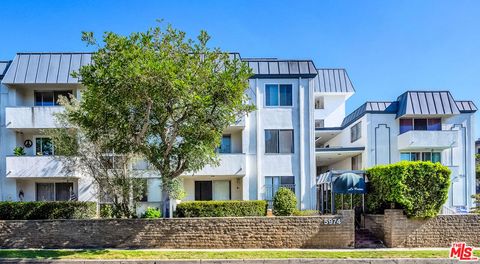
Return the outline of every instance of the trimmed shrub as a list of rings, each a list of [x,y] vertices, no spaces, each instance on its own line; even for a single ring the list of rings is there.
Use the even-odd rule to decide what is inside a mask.
[[[113,206],[110,204],[100,204],[100,217],[103,218],[112,218],[114,217],[113,210]]]
[[[142,218],[146,218],[151,219],[159,218],[161,217],[161,213],[159,209],[151,207],[148,207],[145,211],[142,216]]]
[[[252,200],[248,201],[189,201],[183,202],[177,205],[175,215],[177,217],[233,217],[256,216],[265,216],[266,214],[267,202],[259,200]]]
[[[96,217],[96,202],[64,201],[59,201],[57,202],[0,202],[0,220],[31,220],[54,219],[88,219]]]
[[[289,216],[293,214],[296,209],[297,200],[295,194],[289,189],[281,186],[274,196],[273,201],[273,214],[279,216]]]
[[[319,211],[315,210],[294,210],[293,214],[291,215],[296,216],[317,216],[319,215]]]
[[[451,172],[449,168],[439,163],[426,162],[422,161],[403,161],[398,163],[373,167],[367,171],[368,177],[370,184],[367,196],[367,204],[369,212],[374,212],[379,211],[385,208],[399,208],[404,209],[407,216],[412,217],[427,218],[436,216],[448,198],[448,192],[450,184],[450,176]]]

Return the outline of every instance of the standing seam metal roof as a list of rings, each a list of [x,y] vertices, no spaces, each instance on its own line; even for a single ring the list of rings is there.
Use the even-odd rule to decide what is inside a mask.
[[[406,115],[450,115],[459,114],[460,112],[454,99],[450,92],[446,91],[408,91],[398,97],[399,106],[399,110],[396,117],[400,117]]]
[[[367,113],[386,114],[396,114],[396,118],[397,118],[407,115],[451,115],[463,113],[472,113],[477,111],[477,108],[472,101],[455,101],[449,91],[407,91],[398,97],[397,101],[391,102],[367,102],[362,105],[344,118],[341,126],[343,129],[359,119]]]
[[[280,60],[273,58],[258,59],[250,58],[244,58],[243,61],[247,62],[249,66],[252,70],[254,75],[253,78],[294,78],[298,77],[311,78],[315,77],[317,73],[314,63],[310,60]]]
[[[78,79],[71,76],[71,72],[78,71],[80,67],[91,63],[91,57],[92,53],[18,53],[12,63],[3,80],[3,83],[8,84],[23,84],[27,83],[42,84],[73,84],[78,83]]]
[[[351,81],[345,69],[317,69],[317,75],[314,79],[314,92],[335,93],[354,93],[355,91]]]

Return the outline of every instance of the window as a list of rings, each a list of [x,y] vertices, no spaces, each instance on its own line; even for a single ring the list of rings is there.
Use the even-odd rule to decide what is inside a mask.
[[[361,170],[362,168],[362,156],[361,154],[356,156],[355,156],[351,158],[351,169],[354,170]]]
[[[34,92],[35,102],[35,106],[52,106],[59,105],[58,100],[60,96],[64,96],[68,98],[69,98],[69,94],[73,94],[71,90],[67,90],[65,91],[36,91]]]
[[[400,119],[400,132],[401,134],[408,131],[413,130],[413,119]]]
[[[400,134],[413,130],[434,131],[440,131],[441,129],[441,118],[431,118],[427,119],[423,118],[412,119],[402,118],[404,119],[400,119]]]
[[[324,97],[322,96],[318,97],[316,97],[315,102],[315,109],[324,109]]]
[[[231,200],[231,182],[227,180],[220,180],[218,181],[195,181],[195,200],[203,201],[214,200]]]
[[[53,155],[54,153],[54,149],[53,144],[51,138],[45,138],[39,137],[35,139],[36,149],[36,155]]]
[[[73,191],[73,183],[36,183],[36,201],[61,201],[76,200],[76,197]]]
[[[293,130],[265,130],[265,153],[294,153]]]
[[[358,122],[358,123],[352,126],[351,129],[351,141],[352,143],[361,138],[361,122]]]
[[[322,119],[318,120],[315,120],[315,128],[324,128],[324,120]]]
[[[231,136],[229,135],[223,135],[222,138],[220,148],[218,149],[219,153],[231,153]]]
[[[293,192],[295,193],[295,180],[294,176],[266,176],[265,179],[265,199],[268,201],[273,201],[273,197],[280,187],[284,187],[289,189]]]
[[[277,85],[279,84],[267,84],[265,87],[266,106],[293,106],[292,91],[292,85],[286,84]]]
[[[212,200],[212,181],[195,181],[195,200],[203,201],[206,200]]]
[[[427,119],[415,119],[414,122],[414,130],[427,130]]]
[[[400,155],[400,160],[403,161],[430,161],[434,163],[437,162],[441,162],[441,152],[402,152]]]

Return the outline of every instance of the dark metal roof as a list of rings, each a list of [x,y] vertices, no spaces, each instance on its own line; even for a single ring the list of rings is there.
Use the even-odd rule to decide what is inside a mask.
[[[3,80],[3,83],[8,84],[74,84],[78,83],[78,79],[71,76],[71,73],[78,70],[82,66],[89,64],[91,61],[91,53],[79,53],[71,52],[69,53],[18,53],[12,63]]]
[[[8,69],[10,64],[11,64],[11,61],[0,61],[0,80],[2,80]]]
[[[399,110],[397,114],[397,117],[408,115],[450,115],[459,114],[460,112],[454,99],[450,92],[446,91],[408,91],[403,94],[399,96],[397,100],[399,103]]]
[[[351,81],[345,69],[317,69],[317,75],[314,79],[314,92],[335,93],[354,93],[355,91]]]
[[[249,66],[252,70],[254,75],[252,78],[296,78],[300,77],[305,78],[312,78],[316,76],[317,72],[313,61],[309,60],[281,60],[274,58],[261,58],[257,59],[251,58],[244,58],[243,61],[247,62]]]
[[[463,113],[472,113],[477,111],[477,108],[472,101],[455,101],[449,91],[407,91],[398,97],[397,101],[391,102],[367,102],[362,105],[344,118],[341,127],[344,128],[355,122],[367,113],[384,114],[396,114],[396,118],[407,115],[451,115]]]
[[[475,112],[477,109],[476,105],[471,101],[456,101],[457,108],[458,108],[461,113],[464,113]]]
[[[398,103],[396,102],[366,102],[347,116],[344,119],[342,123],[342,127],[346,127],[348,126],[360,118],[367,113],[376,113],[393,114],[397,113],[398,109]]]

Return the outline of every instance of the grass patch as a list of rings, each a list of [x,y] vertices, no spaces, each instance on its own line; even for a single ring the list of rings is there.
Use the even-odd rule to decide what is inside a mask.
[[[169,251],[147,250],[48,250],[16,250],[4,249],[0,251],[0,258],[16,258],[39,259],[266,259],[305,258],[326,258],[337,259],[360,258],[448,258],[449,250],[389,250],[367,251],[356,250],[342,251],[337,251],[333,250],[329,251],[271,251],[267,250],[263,251],[197,251],[193,250],[189,251]],[[480,255],[480,251],[476,250],[475,255]]]

